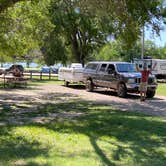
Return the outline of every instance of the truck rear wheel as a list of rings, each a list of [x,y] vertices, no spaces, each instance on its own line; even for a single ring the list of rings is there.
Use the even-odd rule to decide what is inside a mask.
[[[120,83],[117,90],[117,94],[120,98],[121,97],[125,98],[127,94],[127,90],[125,85],[126,84]]]
[[[146,96],[148,98],[153,98],[155,95],[155,91],[149,91],[151,90],[147,91]]]
[[[69,82],[68,81],[64,81],[64,84],[67,88],[69,86]]]
[[[87,80],[86,83],[86,91],[91,92],[94,90],[94,86],[91,80]]]

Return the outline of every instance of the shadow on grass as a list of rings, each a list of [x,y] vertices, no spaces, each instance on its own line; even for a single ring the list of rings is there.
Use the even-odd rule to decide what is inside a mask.
[[[44,104],[42,103],[35,103],[37,105],[37,109],[33,111],[23,111],[19,114],[15,114],[15,119],[24,120],[22,123],[23,126],[32,126],[43,127],[52,131],[61,133],[82,134],[88,136],[91,144],[95,152],[99,157],[104,165],[110,166],[114,165],[118,161],[122,161],[126,156],[130,156],[131,160],[139,165],[165,165],[166,159],[166,151],[162,152],[161,148],[166,148],[165,141],[166,143],[166,121],[161,119],[141,114],[125,112],[113,109],[110,105],[95,104],[77,99],[73,99],[74,95],[66,94],[66,95],[70,100],[66,101],[62,99],[64,102],[53,104],[48,102]],[[1,127],[0,161],[4,158],[26,158],[42,154],[44,155],[48,155],[47,149],[40,149],[37,142],[27,142],[24,138],[13,138],[10,134],[10,127]],[[5,112],[6,107],[1,113],[1,120],[11,119],[9,118],[13,116],[12,108],[10,108]],[[101,140],[107,144],[116,146],[116,150],[112,151],[112,155],[109,155],[109,149],[105,148],[97,142]],[[55,100],[64,96],[63,92],[62,94],[57,94],[48,100]],[[8,136],[12,138],[8,140],[2,140]],[[21,109],[20,107],[16,105],[17,109]],[[103,137],[111,138],[106,140]],[[22,144],[18,140],[21,139]],[[13,128],[15,126],[11,124]],[[34,103],[32,102],[32,107]],[[113,139],[117,141],[112,141]]]
[[[7,126],[9,127],[1,127],[0,134],[0,164],[4,165],[8,165],[7,162],[10,161],[14,160],[16,161],[22,159],[33,158],[37,156],[41,156],[42,155],[47,156],[48,150],[50,149],[42,148],[39,143],[39,142],[26,139],[25,137],[19,136],[15,136],[12,130],[13,127]],[[15,165],[14,162],[13,165]]]

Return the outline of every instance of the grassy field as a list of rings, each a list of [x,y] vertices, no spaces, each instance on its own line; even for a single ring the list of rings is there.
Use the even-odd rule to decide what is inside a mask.
[[[35,111],[26,111],[19,114],[19,109],[26,109],[33,105],[33,102],[28,102],[21,105],[14,105],[10,107],[2,104],[0,114],[0,165],[5,166],[17,165],[36,166],[116,166],[136,166],[165,166],[166,160],[166,119],[164,118],[154,117],[141,114],[124,112],[119,111],[108,105],[100,105],[83,101],[78,98],[72,98],[72,96],[68,96],[68,100],[64,100],[64,97],[57,94],[51,100],[62,101],[55,104],[47,103],[45,104],[39,103]]]
[[[158,84],[157,93],[159,95],[166,96],[166,83],[161,83],[163,84]]]

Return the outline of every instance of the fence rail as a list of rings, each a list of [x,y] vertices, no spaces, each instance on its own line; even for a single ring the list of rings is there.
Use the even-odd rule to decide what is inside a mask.
[[[41,81],[43,78],[44,77],[48,77],[49,81],[50,80],[53,78],[54,78],[58,76],[58,74],[50,73],[52,72],[46,73],[40,72],[34,71],[36,72],[30,71],[27,72],[27,71],[23,73],[24,76],[30,79],[33,79],[35,77],[36,80],[37,76]]]

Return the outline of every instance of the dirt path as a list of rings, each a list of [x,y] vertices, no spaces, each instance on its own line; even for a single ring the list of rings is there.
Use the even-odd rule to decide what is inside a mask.
[[[166,97],[158,96],[157,96],[153,99],[148,100],[145,102],[140,102],[139,97],[138,95],[128,95],[127,99],[120,98],[116,96],[116,93],[112,92],[106,90],[98,89],[94,92],[86,92],[84,88],[79,86],[80,87],[76,86],[66,87],[58,85],[51,84],[49,85],[43,85],[36,87],[28,89],[15,89],[8,91],[10,90],[1,90],[0,103],[2,104],[6,103],[6,104],[10,103],[11,104],[17,102],[19,103],[24,102],[43,102],[45,101],[43,97],[46,96],[50,96],[49,94],[59,95],[64,96],[67,94],[70,95],[74,95],[86,100],[97,103],[107,104],[122,110],[123,111],[127,111],[125,110],[136,112],[141,112],[153,115],[162,116],[166,116]],[[49,102],[53,102],[51,98]],[[48,98],[47,102],[50,99]],[[17,98],[14,97],[17,96]],[[66,99],[67,101],[67,96]]]
[[[117,97],[115,92],[112,92],[109,90],[98,88],[100,89],[95,90],[95,92],[86,92],[83,87],[81,88],[77,86],[72,86],[68,88],[63,86],[46,86],[42,88],[50,89],[48,90],[51,91],[55,91],[59,93],[71,93],[80,96],[82,99],[95,102],[104,104],[111,105],[124,111],[128,110],[129,111],[136,111],[145,113],[153,115],[162,116],[166,116],[166,97],[162,96],[157,96],[153,99],[146,100],[146,102],[140,102],[140,98],[139,95],[128,95],[126,99]]]

